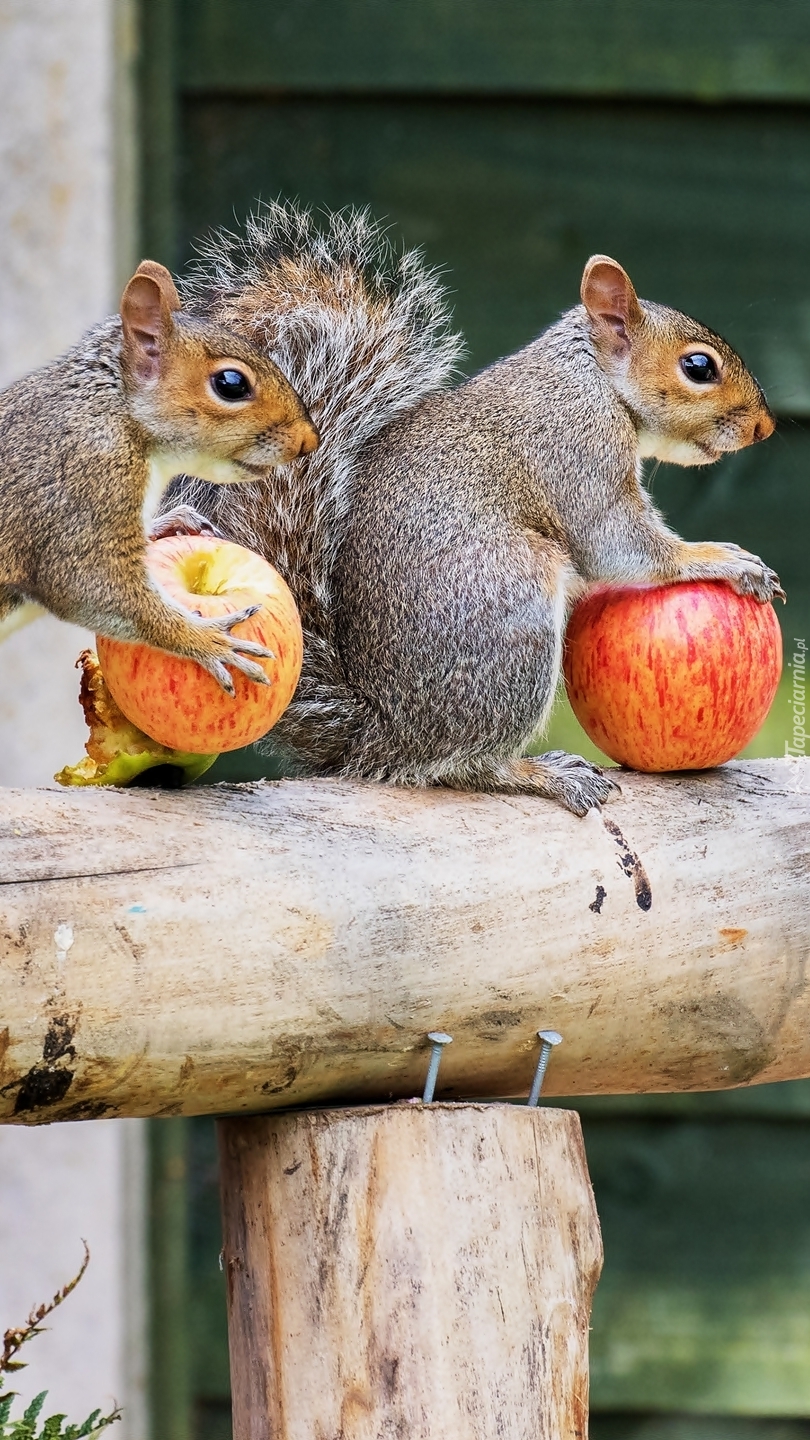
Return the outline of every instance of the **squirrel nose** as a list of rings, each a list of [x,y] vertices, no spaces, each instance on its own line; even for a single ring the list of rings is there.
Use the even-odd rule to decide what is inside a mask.
[[[310,420],[303,420],[290,427],[291,453],[291,458],[297,458],[302,455],[311,453],[317,448],[320,442],[320,434]]]
[[[775,421],[773,417],[770,413],[764,412],[756,422],[754,426],[751,438],[751,443],[756,443],[767,438],[774,432],[775,426]]]

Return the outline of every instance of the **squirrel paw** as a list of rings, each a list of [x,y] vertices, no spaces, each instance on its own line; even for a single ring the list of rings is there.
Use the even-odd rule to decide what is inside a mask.
[[[764,604],[780,597],[784,602],[786,596],[778,576],[762,559],[732,542],[725,542],[719,545],[708,547],[718,555],[717,561],[698,562],[694,578],[718,579],[725,580],[739,595],[752,596]]]
[[[758,557],[740,549],[738,558],[732,561],[733,573],[729,575],[729,582],[736,592],[742,595],[750,595],[764,604],[778,598],[785,602],[786,594],[780,583],[778,575]]]
[[[582,757],[557,750],[530,758],[538,768],[542,767],[544,792],[578,816],[584,816],[591,809],[596,808],[621,794],[621,788],[607,773]]]
[[[222,533],[209,520],[187,505],[181,504],[164,514],[156,516],[149,527],[148,540],[155,540],[182,535],[195,536],[202,535],[217,538],[223,538]]]
[[[620,786],[606,772],[579,756],[556,750],[542,755],[516,756],[511,758],[483,757],[444,777],[441,783],[463,790],[480,790],[491,793],[541,796],[561,804],[578,816],[584,816],[590,810],[621,794]]]
[[[247,656],[276,659],[274,652],[257,642],[249,639],[233,636],[231,632],[236,625],[250,618],[262,607],[257,603],[229,615],[201,618],[196,621],[196,628],[208,631],[211,650],[207,654],[194,657],[218,682],[228,694],[233,695],[236,690],[228,667],[237,670],[256,683],[266,685],[273,683],[262,667],[252,662]]]

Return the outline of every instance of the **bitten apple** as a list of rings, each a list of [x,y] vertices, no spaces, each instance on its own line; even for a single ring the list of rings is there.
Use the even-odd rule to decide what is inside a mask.
[[[163,785],[169,785],[169,771],[175,783],[191,783],[212,766],[217,758],[216,754],[193,754],[164,747],[147,735],[124,716],[109,691],[96,654],[84,649],[76,663],[81,671],[80,700],[89,733],[85,745],[85,754],[77,764],[64,766],[54,777],[62,786],[126,786],[148,771],[158,769],[164,772]]]
[[[109,691],[127,719],[165,747],[196,754],[224,753],[248,745],[268,732],[289,704],[299,678],[303,653],[302,627],[293,596],[282,578],[265,559],[236,544],[209,536],[173,536],[150,542],[146,559],[153,577],[174,600],[202,616],[226,615],[258,603],[262,609],[234,629],[235,634],[257,641],[272,651],[275,658],[259,661],[272,682],[265,687],[232,669],[236,695],[230,697],[198,663],[145,646],[97,636],[98,657]]]
[[[573,712],[592,741],[611,758],[640,772],[711,768],[733,757],[754,737],[764,721],[777,690],[782,666],[781,634],[773,606],[737,594],[723,582],[700,582],[658,587],[605,588],[594,591],[575,607],[568,626],[564,662],[566,687]]]

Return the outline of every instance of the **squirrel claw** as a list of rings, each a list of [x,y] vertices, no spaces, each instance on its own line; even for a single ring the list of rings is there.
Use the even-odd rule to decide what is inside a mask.
[[[232,632],[236,625],[249,619],[261,609],[261,604],[254,604],[230,615],[216,617],[212,617],[216,628],[224,631],[228,634],[232,653],[236,655],[248,655],[266,659],[277,659],[275,653],[271,650],[257,641],[243,637],[233,637]]]
[[[235,687],[233,679],[225,665],[217,660],[211,660],[204,666],[218,683],[223,690],[231,697],[235,697]]]
[[[253,656],[260,658],[276,660],[277,656],[273,651],[257,642],[237,637],[232,640],[232,646],[234,653]]]
[[[785,601],[786,597],[777,573],[756,557],[752,557],[754,563],[749,563],[743,572],[734,578],[734,587],[741,595],[750,595],[762,603],[767,603],[778,597]]]
[[[270,649],[256,641],[231,634],[236,625],[248,619],[263,607],[259,604],[253,604],[231,614],[198,618],[196,624],[201,630],[218,632],[218,641],[212,638],[211,644],[214,654],[207,658],[196,657],[229,695],[235,695],[234,682],[229,670],[236,670],[257,684],[268,685],[274,682],[262,667],[247,657],[276,660],[276,655]]]
[[[154,518],[148,530],[148,540],[156,540],[181,535],[196,536],[200,535],[223,539],[222,532],[205,517],[201,515],[190,506],[182,504],[165,513]]]
[[[723,549],[729,554],[729,560],[720,567],[718,578],[726,579],[735,591],[742,596],[750,596],[762,603],[767,603],[779,598],[785,601],[786,595],[776,572],[759,557],[731,542],[724,542]]]
[[[245,658],[234,653],[224,661],[216,659],[201,663],[229,696],[235,697],[235,685],[228,666],[244,674],[246,678],[260,685],[268,685],[272,683],[271,679],[260,666]]]
[[[199,628],[223,632],[228,638],[230,647],[233,652],[254,655],[260,658],[276,658],[274,653],[256,641],[243,637],[233,637],[232,632],[237,625],[249,619],[261,609],[261,604],[256,603],[229,614],[197,618],[196,623]]]
[[[228,663],[237,669],[249,679],[261,685],[269,686],[272,682],[270,678],[260,666],[240,656],[235,655]]]
[[[603,804],[621,796],[621,786],[611,778],[610,773],[579,756],[558,750],[535,756],[535,763],[547,771],[546,782],[549,786],[548,793],[576,815],[583,817],[592,809],[600,809]]]
[[[245,607],[241,610],[225,615],[210,617],[208,623],[211,627],[222,630],[229,634],[236,625],[251,618],[261,609],[261,604],[257,603]]]

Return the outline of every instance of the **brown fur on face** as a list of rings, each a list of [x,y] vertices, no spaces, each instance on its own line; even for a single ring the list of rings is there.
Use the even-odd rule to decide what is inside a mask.
[[[603,255],[590,258],[583,274],[581,295],[590,323],[597,359],[636,419],[642,454],[684,465],[710,464],[722,455],[769,437],[776,424],[760,387],[732,348],[718,335],[695,320],[665,306],[639,300],[627,274],[617,262]],[[716,366],[717,380],[701,385],[687,378],[679,362],[693,353],[707,354]]]
[[[223,328],[221,335],[183,315],[171,275],[154,261],[144,261],[126,287],[122,300],[122,365],[136,417],[169,448],[196,450],[234,462],[257,472],[315,450],[319,436],[298,394],[272,360]],[[230,401],[218,395],[211,382],[218,371],[235,369],[249,381],[250,392],[244,399]]]

